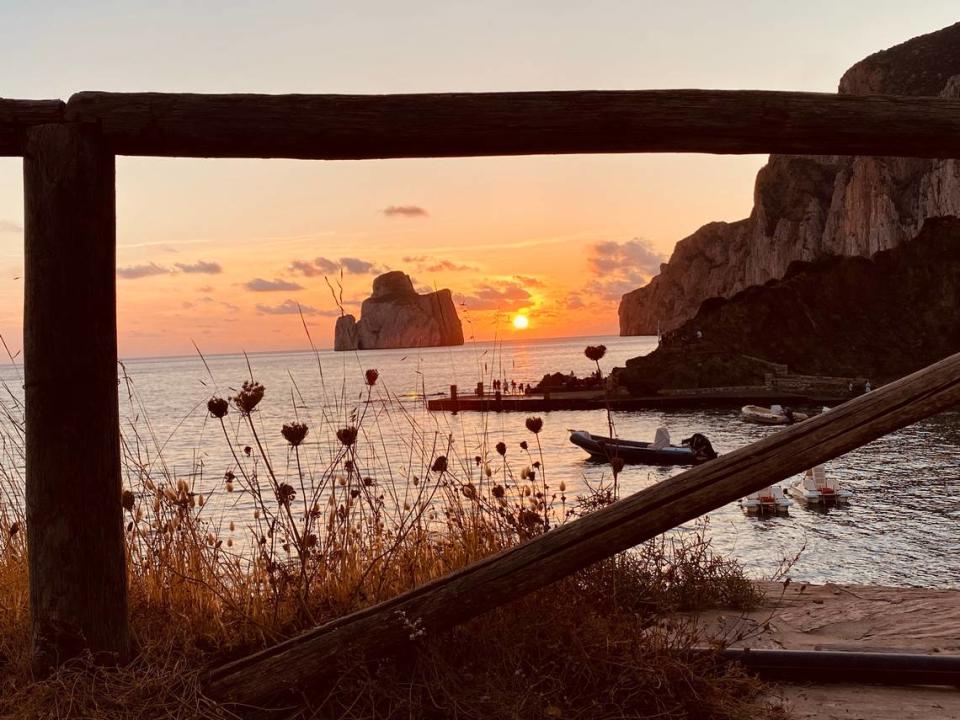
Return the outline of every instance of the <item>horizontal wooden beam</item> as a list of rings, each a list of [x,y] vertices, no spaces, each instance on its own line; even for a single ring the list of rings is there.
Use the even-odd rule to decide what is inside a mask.
[[[688,152],[727,154],[772,153],[960,157],[960,100],[923,97],[856,96],[766,91],[654,90],[646,91],[587,91],[395,95],[224,95],[80,92],[67,103],[68,120],[100,123],[104,135],[118,155],[339,159],[597,153]]]
[[[484,612],[504,604],[759,489],[848,452],[883,435],[960,404],[960,353],[909,376],[859,397],[829,411],[683,473],[525,543],[482,560],[390,600],[339,619],[280,644],[215,670],[209,678],[209,689],[216,697],[242,703],[258,703],[276,699],[284,690],[293,689],[318,676],[334,678],[345,652],[372,658],[409,644],[413,633],[435,634]]]
[[[59,123],[64,121],[65,103],[59,100],[20,100],[0,98],[0,156],[19,156],[24,154],[26,139],[26,129],[33,126]]]

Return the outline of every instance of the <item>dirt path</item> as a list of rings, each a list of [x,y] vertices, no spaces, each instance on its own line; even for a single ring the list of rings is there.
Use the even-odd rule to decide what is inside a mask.
[[[831,585],[819,586],[799,584],[788,585],[764,584],[767,600],[765,606],[744,616],[716,611],[702,614],[701,619],[709,633],[733,639],[733,647],[775,648],[805,650],[844,650],[960,654],[960,592],[922,589]],[[775,686],[774,694],[797,720],[957,720],[960,716],[960,690],[951,688],[850,685],[784,685]]]

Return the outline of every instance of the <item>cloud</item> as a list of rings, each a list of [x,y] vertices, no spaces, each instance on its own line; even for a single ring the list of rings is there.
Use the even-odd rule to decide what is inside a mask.
[[[536,277],[523,275],[514,275],[513,278],[518,282],[528,287],[541,288],[545,288],[545,283]]]
[[[564,307],[568,310],[577,310],[585,307],[586,305],[580,295],[573,293],[567,295],[564,301]]]
[[[295,260],[289,266],[291,272],[309,277],[334,274],[338,274],[342,268],[345,273],[358,275],[369,274],[381,274],[384,270],[374,262],[352,257],[343,257],[336,261],[323,257],[317,257],[313,261]]]
[[[200,260],[192,264],[184,263],[176,263],[176,267],[185,273],[206,274],[218,274],[222,272],[222,266],[217,262]]]
[[[317,266],[310,262],[299,260],[295,260],[290,264],[289,269],[292,273],[302,275],[306,277],[312,277],[324,274]]]
[[[271,306],[260,304],[256,305],[257,311],[263,314],[276,315],[298,314],[302,313],[306,315],[340,316],[339,311],[333,310],[318,310],[317,308],[307,305],[303,305],[292,299],[288,299],[277,305]]]
[[[417,218],[428,217],[429,214],[425,208],[414,205],[391,205],[381,211],[386,217],[398,217]]]
[[[8,220],[0,219],[0,233],[23,233],[23,226],[18,223]]]
[[[588,268],[596,277],[587,287],[588,291],[606,300],[618,300],[623,294],[646,284],[652,276],[658,273],[660,264],[666,260],[665,256],[654,249],[647,240],[635,238],[623,243],[610,241],[594,243],[589,249]]]
[[[528,304],[532,297],[530,293],[515,281],[502,281],[497,283],[490,283],[478,286],[471,295],[461,296],[460,303],[470,310],[489,310],[494,309],[509,310]]]
[[[476,271],[478,268],[464,264],[457,264],[447,260],[442,260],[438,262],[427,266],[421,269],[427,272],[437,272],[448,271],[453,272]]]
[[[415,264],[417,272],[430,272],[434,273],[447,271],[452,272],[478,271],[478,268],[470,265],[455,263],[447,259],[438,260],[429,256],[419,255],[421,256],[405,256],[401,258],[404,263]]]
[[[148,264],[135,265],[117,268],[116,272],[117,276],[126,279],[136,279],[153,276],[167,274],[172,271],[168,268],[164,267],[152,262]]]
[[[339,259],[341,265],[349,274],[380,274],[381,270],[375,263],[357,258],[349,257],[344,257]]]
[[[314,265],[323,272],[328,273],[333,273],[339,271],[339,265],[335,262],[324,257],[318,257],[314,259]]]
[[[271,306],[260,304],[256,304],[257,311],[264,314],[278,315],[289,314],[314,314],[317,312],[316,308],[307,305],[303,305],[292,299],[288,299],[277,305]]]
[[[244,284],[245,288],[250,291],[255,292],[293,291],[302,289],[302,285],[281,279],[268,280],[261,278],[256,278]]]
[[[592,271],[597,274],[634,272],[642,272],[648,275],[652,275],[658,272],[660,264],[665,261],[664,255],[654,250],[647,240],[636,238],[623,243],[619,243],[611,241],[595,243],[591,246],[592,256],[587,259]]]

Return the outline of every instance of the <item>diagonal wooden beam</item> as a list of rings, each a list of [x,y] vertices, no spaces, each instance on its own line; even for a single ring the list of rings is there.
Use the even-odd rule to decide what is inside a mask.
[[[697,90],[648,90],[419,94],[397,95],[242,95],[80,92],[67,103],[68,120],[99,123],[114,152],[125,155],[345,159],[592,153],[688,152],[731,154],[762,153],[891,155],[946,158],[960,157],[960,100],[925,97],[858,96],[794,92]]]
[[[380,604],[333,621],[280,644],[212,671],[209,677],[209,692],[222,699],[242,703],[267,703],[321,674],[335,674],[339,657],[346,652],[374,658],[409,644],[412,627],[434,634],[515,599],[759,489],[838,456],[893,431],[960,404],[960,353],[900,380],[848,402],[828,412],[701,465],[528,542],[506,550]]]

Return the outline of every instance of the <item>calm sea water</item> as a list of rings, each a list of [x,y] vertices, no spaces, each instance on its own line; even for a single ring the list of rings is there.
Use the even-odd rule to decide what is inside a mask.
[[[144,463],[165,466],[172,475],[191,478],[199,489],[214,485],[234,463],[221,429],[206,413],[206,402],[212,394],[229,395],[252,375],[267,388],[256,420],[275,466],[283,473],[290,460],[279,432],[281,424],[296,419],[309,423],[315,468],[321,468],[335,446],[334,431],[364,413],[362,425],[369,435],[358,444],[370,472],[419,471],[411,444],[423,450],[415,455],[429,458],[444,451],[451,440],[458,456],[467,460],[502,439],[517,469],[525,464],[519,441],[532,439],[519,413],[430,413],[423,408],[424,397],[446,394],[454,382],[466,393],[482,378],[488,388],[494,377],[532,383],[549,371],[589,373],[594,365],[583,356],[584,345],[603,343],[609,350],[602,363],[605,371],[655,347],[655,338],[600,337],[475,344],[454,348],[372,351],[356,353],[304,352],[130,360],[124,364],[131,383],[121,383],[121,405],[127,442],[139,452]],[[769,519],[746,518],[735,503],[710,513],[708,531],[717,551],[738,558],[754,577],[772,574],[783,558],[801,554],[791,574],[796,580],[943,587],[960,585],[960,412],[943,414],[881,439],[830,463],[828,469],[855,492],[850,506],[822,511],[794,506],[788,516]],[[708,436],[719,453],[728,452],[778,430],[741,422],[736,409],[615,412],[614,419],[620,437],[651,440],[658,425],[667,426],[676,440],[698,431]],[[600,481],[610,469],[587,462],[584,452],[567,442],[570,428],[607,433],[604,411],[544,412],[544,429],[540,436],[548,479],[554,487],[563,480],[571,497]],[[620,476],[625,492],[635,492],[683,470],[628,466]],[[212,511],[240,518],[252,510],[240,496],[213,493]],[[376,368],[381,376],[369,407],[362,375],[367,368]],[[19,387],[15,367],[0,373],[12,387]]]

